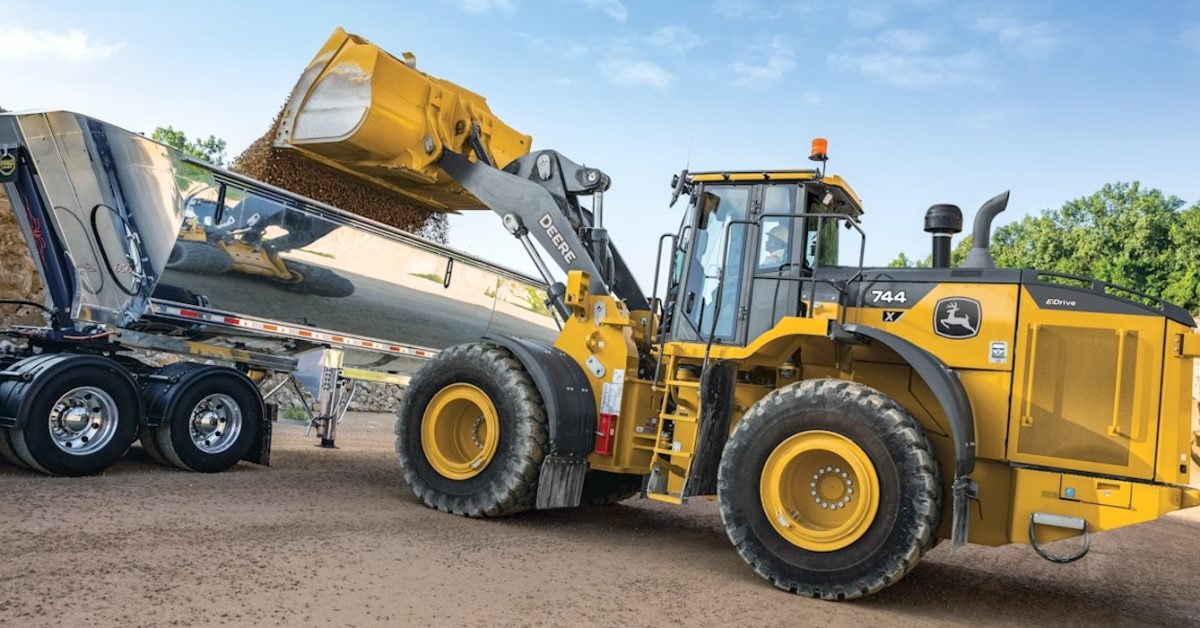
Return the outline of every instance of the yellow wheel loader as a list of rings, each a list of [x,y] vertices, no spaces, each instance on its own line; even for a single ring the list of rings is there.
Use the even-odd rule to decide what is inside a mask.
[[[974,220],[974,248],[961,268],[949,266],[949,238],[962,230],[962,212],[952,205],[934,205],[924,218],[934,243],[933,268],[868,268],[859,263],[843,266],[842,234],[863,234],[863,204],[843,178],[825,173],[826,143],[813,142],[814,168],[683,173],[673,178],[673,201],[687,197],[679,230],[658,240],[671,261],[645,294],[604,230],[606,175],[549,149],[529,152],[529,140],[494,118],[477,95],[417,71],[411,54],[399,59],[339,29],[306,71],[287,105],[276,143],[446,210],[491,209],[526,248],[551,287],[549,304],[562,318],[562,330],[554,344],[497,335],[442,351],[410,381],[396,422],[396,447],[405,480],[425,505],[471,518],[616,501],[633,495],[677,505],[697,498],[716,499],[731,542],[755,571],[782,589],[823,599],[848,599],[875,593],[902,578],[939,539],[988,545],[1026,543],[1047,559],[1066,563],[1085,555],[1091,535],[1200,504],[1200,491],[1189,486],[1191,364],[1200,347],[1189,312],[1155,297],[1085,277],[994,267],[988,249],[991,221],[1007,205],[1007,192],[985,203]],[[566,276],[558,283],[534,242]]]

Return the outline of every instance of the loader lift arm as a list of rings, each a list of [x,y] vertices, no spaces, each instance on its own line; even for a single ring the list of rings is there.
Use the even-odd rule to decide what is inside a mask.
[[[602,223],[603,194],[611,180],[599,170],[578,165],[554,150],[537,151],[515,160],[502,170],[489,166],[485,157],[473,162],[463,155],[446,149],[438,164],[460,185],[502,217],[505,228],[522,242],[549,286],[548,294],[551,303],[563,318],[569,314],[563,299],[564,285],[554,281],[545,264],[530,243],[530,236],[537,240],[564,272],[579,270],[589,274],[591,294],[611,294],[624,301],[630,310],[649,310],[648,301],[623,259],[609,241]],[[593,196],[593,211],[581,206],[579,201],[583,196]]]

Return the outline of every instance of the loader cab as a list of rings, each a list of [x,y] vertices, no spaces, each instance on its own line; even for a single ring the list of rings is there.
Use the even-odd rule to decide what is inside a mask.
[[[784,316],[804,316],[808,308],[803,298],[803,286],[811,283],[815,270],[838,264],[840,215],[855,218],[863,212],[856,194],[837,176],[821,176],[817,171],[759,172],[747,173],[696,173],[688,176],[686,191],[691,199],[677,237],[665,307],[668,314],[668,339],[742,345],[773,326]]]

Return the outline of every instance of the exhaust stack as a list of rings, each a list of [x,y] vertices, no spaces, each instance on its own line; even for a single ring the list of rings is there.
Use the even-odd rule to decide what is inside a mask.
[[[994,261],[990,252],[990,244],[991,226],[995,217],[1006,209],[1010,193],[1006,191],[985,202],[976,215],[972,231],[973,245],[962,265],[963,268],[991,268],[995,267]]]

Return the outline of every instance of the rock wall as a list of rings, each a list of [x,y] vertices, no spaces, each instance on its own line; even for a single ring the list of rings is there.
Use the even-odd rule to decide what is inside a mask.
[[[350,405],[350,411],[363,412],[396,413],[403,393],[403,387],[389,384],[359,382],[357,391]],[[281,418],[302,419],[304,415],[300,405],[307,404],[312,408],[314,398],[302,388],[303,397],[299,396],[292,384],[287,384],[273,395],[267,402],[278,406]],[[274,376],[264,381],[260,387],[264,394],[270,391],[283,381],[284,376]]]
[[[43,304],[45,297],[45,293],[39,276],[6,195],[0,192],[0,300],[25,300]],[[0,327],[18,324],[31,325],[40,325],[46,323],[40,309],[26,306],[17,307],[5,304],[0,306]]]

